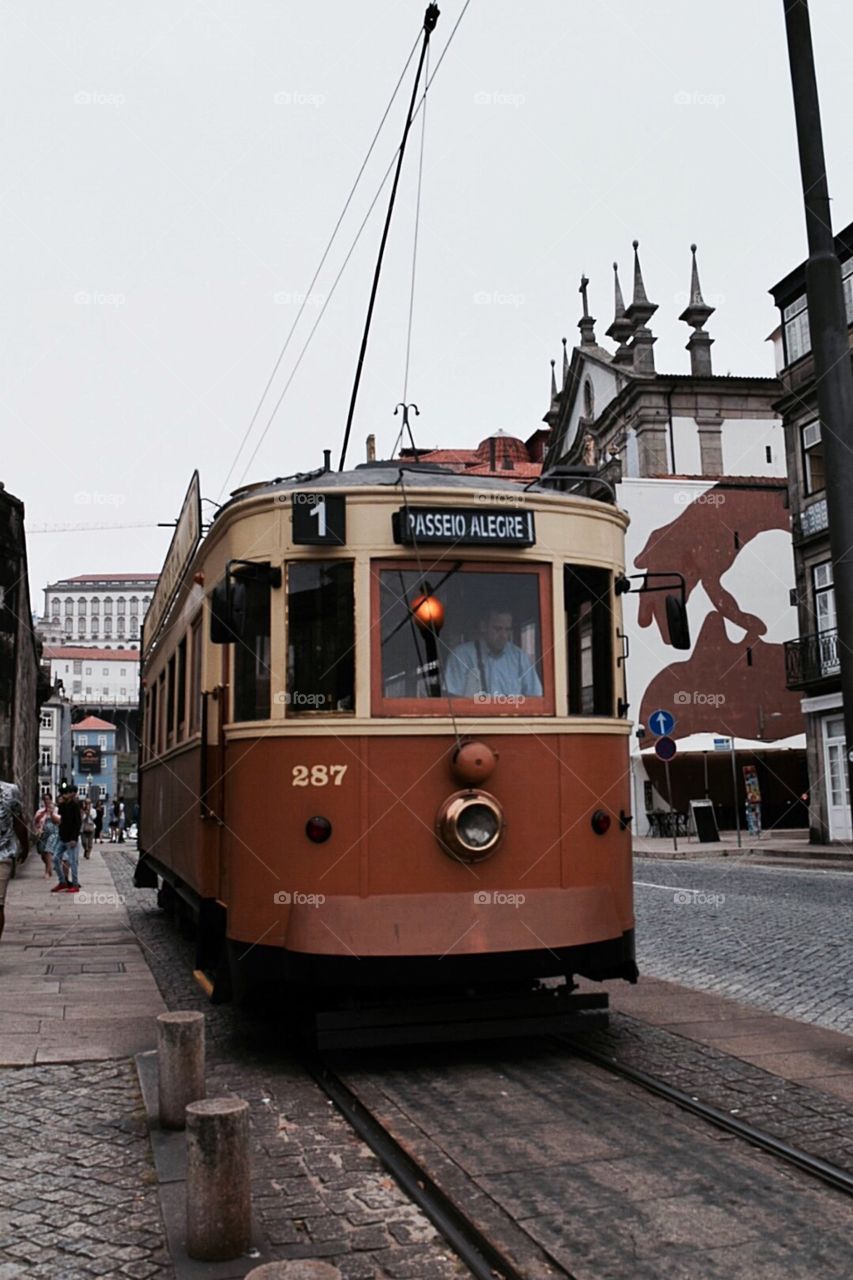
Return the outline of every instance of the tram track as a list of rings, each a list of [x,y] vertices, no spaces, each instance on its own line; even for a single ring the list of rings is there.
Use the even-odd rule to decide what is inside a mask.
[[[853,1174],[735,1117],[644,1071],[630,1066],[568,1038],[556,1037],[557,1043],[570,1049],[574,1055],[634,1084],[725,1131],[796,1167],[801,1171],[853,1198]]]
[[[429,1117],[422,1117],[408,1098],[393,1100],[391,1094],[385,1095],[391,1106],[377,1105],[377,1087],[382,1091],[382,1071],[358,1066],[350,1085],[322,1056],[303,1062],[313,1079],[406,1192],[422,1210],[477,1280],[528,1280],[532,1273],[508,1256],[507,1250],[490,1239],[480,1211],[480,1226],[440,1184],[453,1181],[443,1176],[448,1168],[439,1155],[458,1163],[448,1150],[442,1150],[443,1138],[432,1132]],[[853,1197],[853,1174],[696,1098],[644,1071],[624,1064],[567,1036],[552,1036],[541,1042],[605,1072],[608,1076],[620,1078],[787,1165],[845,1196]],[[536,1233],[530,1234],[522,1220],[516,1220],[514,1228],[544,1261],[547,1273],[572,1280],[565,1249],[551,1249]],[[480,1175],[457,1163],[458,1172],[478,1188]],[[421,1131],[424,1142],[413,1142],[410,1125]],[[496,1073],[503,1073],[507,1064],[498,1058],[492,1064]],[[494,1209],[505,1213],[505,1207],[494,1201]],[[417,1159],[411,1148],[419,1147]],[[396,1111],[399,1119],[387,1118]]]
[[[422,1210],[477,1280],[527,1280],[514,1264],[475,1224],[453,1199],[442,1190],[423,1165],[413,1157],[334,1070],[321,1060],[305,1057],[302,1064],[316,1084],[333,1103],[358,1135],[377,1156],[403,1189]],[[561,1269],[560,1274],[572,1280],[569,1274]]]

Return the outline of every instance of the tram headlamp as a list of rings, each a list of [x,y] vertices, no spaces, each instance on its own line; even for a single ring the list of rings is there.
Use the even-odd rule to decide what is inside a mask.
[[[498,801],[486,791],[472,790],[454,793],[442,805],[436,818],[436,832],[442,848],[453,857],[468,864],[482,861],[495,852],[503,840],[506,825],[502,808]]]

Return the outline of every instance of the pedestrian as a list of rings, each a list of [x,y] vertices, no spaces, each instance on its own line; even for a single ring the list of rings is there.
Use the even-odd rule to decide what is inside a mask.
[[[53,858],[59,838],[59,815],[53,802],[51,793],[46,792],[42,798],[42,805],[35,815],[34,822],[34,833],[36,837],[36,846],[44,864],[44,878],[51,879],[52,875]]]
[[[54,857],[54,868],[58,882],[51,891],[52,893],[63,892],[78,893],[81,887],[78,880],[79,840],[82,824],[81,808],[77,800],[77,786],[73,782],[62,787],[59,802],[60,821],[58,849]]]
[[[16,863],[23,864],[29,853],[29,832],[24,817],[19,787],[15,784],[0,780],[0,937],[2,935],[5,919],[5,901],[8,884],[15,872]]]
[[[83,801],[82,812],[81,837],[84,857],[86,860],[90,858],[94,838],[95,824],[95,819],[90,800],[87,799]]]
[[[110,843],[123,842],[123,828],[124,806],[120,799],[117,795],[110,806]]]
[[[126,825],[126,813],[125,806],[120,797],[119,799],[119,824],[118,828],[119,834],[119,843],[124,843]]]
[[[103,800],[99,797],[95,806],[95,821],[94,838],[99,844],[101,843],[105,812]]]

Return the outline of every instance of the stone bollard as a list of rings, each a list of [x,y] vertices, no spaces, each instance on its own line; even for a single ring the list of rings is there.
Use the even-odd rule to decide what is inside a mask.
[[[186,1109],[187,1179],[187,1251],[190,1257],[205,1261],[224,1261],[237,1258],[249,1250],[251,1237],[251,1206],[249,1140],[249,1104],[242,1099],[227,1097],[192,1102]]]
[[[341,1273],[337,1267],[321,1261],[302,1259],[297,1260],[266,1263],[254,1269],[246,1275],[245,1280],[341,1280]]]
[[[204,1015],[201,1011],[167,1012],[158,1016],[158,1047],[159,1113],[161,1128],[182,1129],[185,1125],[185,1113],[187,1105],[205,1097],[205,1070]]]

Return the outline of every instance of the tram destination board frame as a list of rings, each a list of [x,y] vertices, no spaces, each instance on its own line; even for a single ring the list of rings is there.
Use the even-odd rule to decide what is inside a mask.
[[[536,544],[535,519],[533,511],[510,506],[490,510],[485,505],[473,508],[430,506],[406,506],[393,513],[392,524],[395,543],[403,545],[433,544],[530,547]]]

